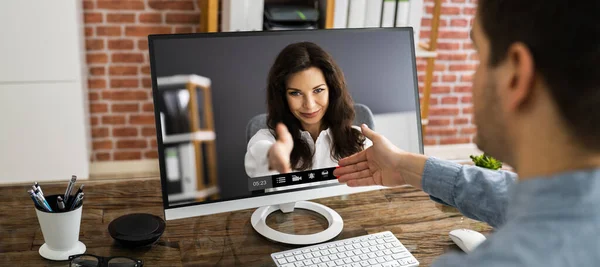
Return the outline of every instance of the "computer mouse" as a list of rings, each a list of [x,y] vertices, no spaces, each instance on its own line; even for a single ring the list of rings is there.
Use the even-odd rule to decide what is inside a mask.
[[[468,229],[457,229],[450,231],[449,235],[453,242],[461,248],[464,252],[469,253],[475,249],[481,243],[486,240],[486,237],[482,234],[476,231]]]

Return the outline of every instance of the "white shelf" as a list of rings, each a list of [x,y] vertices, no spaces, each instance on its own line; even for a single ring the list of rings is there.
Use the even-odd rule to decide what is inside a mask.
[[[183,85],[184,85],[189,82],[191,82],[195,84],[203,86],[208,87],[211,85],[211,80],[205,77],[194,74],[190,74],[192,75],[177,75],[166,77],[161,77],[157,78],[157,85],[160,86]]]
[[[208,141],[215,140],[216,136],[214,132],[210,131],[196,131],[198,132],[180,134],[165,136],[163,138],[163,144],[177,143],[181,142],[200,141]]]
[[[429,51],[424,49],[418,45],[417,45],[415,50],[416,54],[415,52],[417,58],[433,58],[437,57],[437,52],[433,51]]]
[[[206,198],[212,195],[219,193],[219,189],[216,187],[209,187],[199,191],[187,192],[175,194],[169,194],[168,196],[168,200],[171,201],[179,201],[192,199],[201,198]]]
[[[439,145],[428,145],[424,146],[424,153],[425,155],[447,160],[458,162],[472,162],[469,156],[472,155],[479,155],[484,153],[476,146],[478,145],[471,143],[466,144],[461,144]]]

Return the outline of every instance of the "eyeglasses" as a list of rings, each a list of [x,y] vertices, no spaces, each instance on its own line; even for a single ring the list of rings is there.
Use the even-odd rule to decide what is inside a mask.
[[[143,267],[143,260],[134,259],[129,257],[118,256],[114,257],[104,257],[88,254],[78,254],[69,256],[70,267]]]

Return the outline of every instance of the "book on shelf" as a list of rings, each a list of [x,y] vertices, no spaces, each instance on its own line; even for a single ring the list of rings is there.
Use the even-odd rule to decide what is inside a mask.
[[[410,7],[412,1],[406,0],[399,0],[398,2],[397,0],[396,17],[395,26],[398,27],[403,27],[408,26],[408,22]]]
[[[367,0],[350,0],[349,4],[348,15],[348,21],[347,28],[363,28],[365,25],[365,16],[366,16],[365,12],[367,4]]]
[[[221,21],[221,31],[227,32],[240,31],[261,31],[263,28],[263,20],[264,0],[222,0]]]
[[[365,27],[380,27],[382,15],[383,1],[384,0],[368,0],[366,4],[365,13]]]
[[[333,28],[347,28],[348,14],[348,10],[349,0],[336,0],[335,2],[334,9]]]

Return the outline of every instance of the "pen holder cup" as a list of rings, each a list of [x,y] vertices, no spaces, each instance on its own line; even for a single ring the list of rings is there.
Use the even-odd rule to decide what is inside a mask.
[[[52,209],[52,212],[45,211],[36,205],[36,214],[41,228],[45,243],[39,248],[39,254],[43,257],[50,260],[68,260],[69,255],[81,254],[86,251],[86,247],[83,243],[79,241],[79,236],[83,204],[83,201],[77,206],[72,209],[67,209],[64,211],[59,211],[57,203],[57,197],[62,195],[49,195],[44,197]]]

